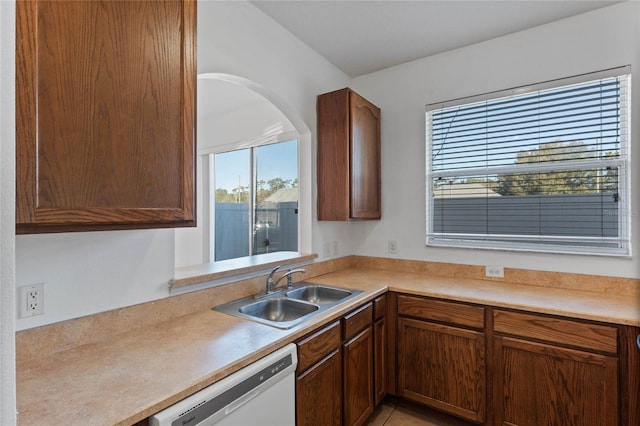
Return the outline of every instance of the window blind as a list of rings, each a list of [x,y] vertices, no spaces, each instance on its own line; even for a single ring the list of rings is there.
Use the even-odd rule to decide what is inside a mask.
[[[483,100],[427,110],[427,201],[427,244],[550,251],[629,255],[628,149],[629,81],[628,68],[626,73],[593,80],[584,75],[580,82],[555,81],[552,88],[531,86],[528,93],[503,96],[499,94]]]

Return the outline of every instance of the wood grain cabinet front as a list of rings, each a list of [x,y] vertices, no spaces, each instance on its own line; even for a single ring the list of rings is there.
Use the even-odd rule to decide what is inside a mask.
[[[366,421],[373,411],[374,406],[373,393],[373,379],[372,375],[373,367],[373,361],[372,357],[373,343],[372,332],[369,326],[343,346],[344,354],[344,425],[362,425]]]
[[[381,219],[381,176],[380,109],[350,89],[347,88],[321,95],[317,98],[318,143],[317,156],[318,220],[337,221],[344,221],[352,219]]]
[[[617,327],[564,319],[548,316],[499,310],[493,312],[494,331],[494,395],[495,425],[535,426],[542,425],[585,426],[610,426],[628,423],[620,421],[620,388]]]
[[[585,426],[610,426],[619,425],[618,408],[618,358],[610,356],[506,337],[495,337],[496,363],[494,393],[495,419],[497,425],[536,426],[540,425]]]
[[[638,328],[472,304],[401,294],[392,294],[396,300],[397,358],[397,384],[391,393],[477,423],[510,426],[610,426],[634,426],[640,424],[640,353],[635,346]]]
[[[342,342],[341,321],[336,321],[311,333],[306,337],[297,342],[298,350],[298,361],[296,384],[296,424],[300,426],[338,426],[342,424],[342,388],[343,384],[342,365]]]
[[[374,410],[373,359],[373,337],[371,323],[372,304],[368,303],[367,309],[357,311],[361,314],[365,313],[369,314],[368,321],[360,331],[343,345],[344,401],[344,426],[363,425]]]
[[[296,380],[296,426],[340,426],[342,418],[342,354],[339,347],[303,373],[298,376]]]
[[[16,6],[16,219],[17,233],[31,233],[180,226],[195,225],[195,180],[196,0],[164,1],[70,1],[18,0]]]
[[[363,425],[373,411],[375,403],[374,394],[374,330],[372,321],[374,314],[374,303],[368,302],[345,315],[341,319],[312,332],[298,342],[298,364],[296,388],[296,410],[297,424],[318,426],[331,425]]]
[[[388,335],[386,317],[386,295],[382,295],[374,300],[374,310],[373,339],[374,347],[373,351],[374,361],[374,370],[373,374],[374,386],[374,403],[376,406],[381,403],[387,392],[387,356],[386,352],[387,348]]]
[[[486,358],[483,307],[432,299],[401,295],[398,298],[398,391],[400,396],[477,423],[484,423],[486,416]]]

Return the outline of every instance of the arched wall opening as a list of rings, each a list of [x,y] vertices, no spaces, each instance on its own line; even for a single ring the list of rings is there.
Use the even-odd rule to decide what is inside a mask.
[[[209,218],[210,214],[209,162],[208,158],[211,153],[227,149],[238,148],[264,138],[273,138],[281,134],[289,134],[294,132],[298,142],[298,185],[299,189],[298,214],[298,252],[308,253],[312,252],[312,159],[311,130],[297,112],[275,92],[243,77],[221,73],[206,73],[198,75],[197,146],[197,227],[175,229],[175,267],[182,267],[212,262]]]

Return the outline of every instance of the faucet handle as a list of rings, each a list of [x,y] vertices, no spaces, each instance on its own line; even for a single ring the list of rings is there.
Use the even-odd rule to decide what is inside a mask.
[[[287,287],[290,288],[293,286],[292,281],[292,277],[293,273],[306,273],[306,270],[301,268],[299,269],[289,269],[286,274],[287,274]]]
[[[289,268],[286,274],[287,278],[287,288],[291,288],[293,286],[292,281],[292,270],[293,269]]]

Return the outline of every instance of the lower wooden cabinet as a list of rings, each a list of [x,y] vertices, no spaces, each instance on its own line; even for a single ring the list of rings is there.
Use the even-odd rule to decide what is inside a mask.
[[[324,426],[341,425],[342,417],[342,325],[340,321],[336,321],[311,333],[297,342],[298,350],[298,361],[296,383],[296,425],[301,426]]]
[[[341,318],[298,341],[297,404],[297,425],[362,425],[387,393],[417,402],[477,424],[520,426],[640,426],[640,351],[635,344],[640,328],[614,325],[390,292],[385,298],[379,298],[358,308]]]
[[[373,387],[373,336],[372,331],[373,303],[369,302],[348,314],[342,319],[344,340],[343,351],[343,422],[344,426],[360,425],[364,423],[373,411],[374,406]]]
[[[337,349],[296,378],[296,422],[297,426],[328,425],[341,425],[342,413],[342,367],[341,350]]]
[[[369,325],[352,339],[345,343],[343,347],[344,353],[343,359],[344,359],[344,425],[360,425],[364,423],[373,411],[374,406],[373,393],[373,339],[371,326]]]
[[[640,351],[633,346],[639,331],[637,327],[628,327],[492,307],[398,294],[397,299],[397,380],[393,394],[480,424],[512,426],[640,426]]]
[[[374,388],[374,405],[378,405],[387,394],[386,377],[387,366],[386,353],[387,329],[385,318],[383,317],[374,321],[373,330],[373,336],[374,348],[373,352],[374,358],[374,368],[373,372]]]
[[[585,426],[612,426],[626,423],[620,421],[620,377],[618,349],[618,327],[572,320],[549,316],[495,309],[493,313],[494,347],[494,380],[493,397],[496,425],[536,426],[540,425]]]
[[[496,362],[494,393],[495,425],[537,426],[542,425],[583,426],[619,426],[618,410],[618,359],[615,357],[505,337],[494,337]]]
[[[400,317],[398,321],[399,377],[399,389],[403,397],[481,424],[485,419],[486,399],[486,378],[484,334],[480,332]]]
[[[298,348],[298,362],[296,384],[296,424],[317,426],[332,425],[363,425],[373,411],[375,405],[374,394],[374,359],[378,359],[374,353],[373,303],[369,302],[349,313],[339,320],[311,333],[297,342]],[[382,387],[379,392],[386,393],[386,387]],[[378,322],[384,317],[380,314]],[[380,381],[379,387],[385,382]],[[379,342],[382,348],[386,348]]]
[[[484,311],[482,307],[437,300],[407,296],[398,296],[398,391],[400,396],[475,422],[481,423],[485,422],[486,406],[486,390],[485,335],[482,329],[484,322]]]

